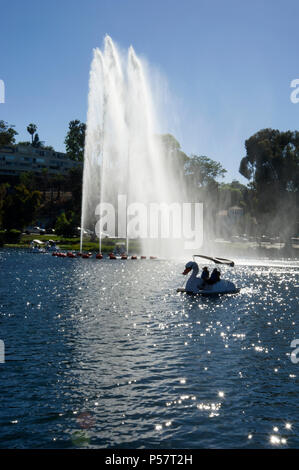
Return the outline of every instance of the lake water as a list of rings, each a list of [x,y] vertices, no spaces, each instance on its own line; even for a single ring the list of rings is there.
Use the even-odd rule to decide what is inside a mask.
[[[25,250],[1,249],[0,254],[0,337],[5,343],[5,363],[0,364],[1,395],[0,402],[0,448],[71,448],[78,447],[101,448],[299,448],[298,378],[299,366],[291,361],[291,341],[298,337],[299,262],[252,261],[250,266],[244,262],[234,268],[222,268],[222,276],[232,280],[243,289],[239,295],[214,298],[194,298],[176,293],[175,288],[182,286],[184,262],[153,260],[124,261],[68,259],[30,253]]]

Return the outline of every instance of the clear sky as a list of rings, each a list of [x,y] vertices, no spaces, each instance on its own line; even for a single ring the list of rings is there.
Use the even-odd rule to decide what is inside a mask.
[[[229,173],[227,179],[237,178],[245,182],[238,172],[240,159],[244,156],[244,141],[260,128],[299,129],[299,104],[293,104],[290,99],[290,82],[299,77],[298,47],[299,41],[299,1],[292,0],[85,0],[0,0],[0,79],[4,80],[6,88],[6,102],[0,105],[0,118],[16,126],[20,140],[28,140],[27,123],[37,123],[40,139],[64,152],[64,140],[69,121],[73,119],[86,120],[89,67],[93,48],[102,44],[106,33],[124,50],[132,44],[138,55],[142,55],[168,80],[167,111],[170,118],[163,131],[174,133],[185,152],[206,155],[222,163]]]

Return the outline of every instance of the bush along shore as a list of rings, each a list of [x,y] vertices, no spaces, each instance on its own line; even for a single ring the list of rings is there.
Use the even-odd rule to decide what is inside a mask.
[[[279,259],[299,259],[299,244],[292,243],[288,244],[284,243],[274,244],[263,242],[232,242],[216,241],[211,243],[207,243],[197,251],[215,256],[223,256],[239,258],[256,258]],[[27,249],[31,248],[31,242],[36,239],[45,243],[50,240],[54,241],[61,251],[80,251],[80,237],[64,237],[52,234],[24,234],[17,230],[12,230],[8,232],[0,231],[0,246],[4,248],[16,248]],[[124,249],[125,244],[125,240],[110,238],[103,238],[101,245],[101,253],[108,253],[112,252],[121,245]],[[85,237],[83,244],[83,252],[99,252],[99,240]],[[130,240],[129,245],[129,253],[142,254],[142,246],[139,240]],[[193,252],[189,252],[184,255],[192,257]]]
[[[80,251],[80,237],[71,237],[67,238],[52,234],[41,235],[39,234],[23,234],[17,230],[6,232],[0,230],[0,246],[6,248],[30,248],[32,240],[39,240],[45,243],[50,240],[54,241],[56,245],[58,245],[60,250],[76,251]],[[116,246],[120,241],[119,239],[105,238],[102,241],[101,252],[106,253],[113,252]],[[83,251],[99,252],[99,239],[93,240],[86,238],[88,239],[84,239],[83,247]],[[130,251],[134,251],[134,253],[139,254],[140,250],[140,244],[138,241],[132,240],[129,246]],[[125,245],[125,240],[123,244]]]

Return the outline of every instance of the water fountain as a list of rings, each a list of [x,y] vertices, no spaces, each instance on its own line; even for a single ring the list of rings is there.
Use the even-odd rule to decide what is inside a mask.
[[[86,139],[84,161],[82,210],[81,228],[94,230],[97,218],[95,214],[98,202],[105,202],[117,207],[119,196],[125,197],[125,204],[121,210],[125,213],[125,235],[127,252],[130,237],[129,216],[126,208],[134,203],[144,205],[152,203],[168,203],[180,200],[182,196],[177,180],[166,160],[165,152],[158,136],[160,130],[149,80],[146,72],[146,68],[131,46],[126,56],[120,52],[110,37],[105,36],[103,50],[96,48],[94,51],[90,75]],[[144,237],[141,241],[143,254],[155,249],[155,254],[161,254],[161,246],[170,246],[168,242],[153,244],[153,240]],[[102,233],[99,233],[99,250],[101,253]],[[81,230],[81,252],[83,240],[83,230]]]

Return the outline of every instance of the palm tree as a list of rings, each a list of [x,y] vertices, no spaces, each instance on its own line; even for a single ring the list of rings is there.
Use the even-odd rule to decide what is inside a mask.
[[[31,123],[27,126],[27,130],[30,135],[31,135],[32,143],[33,145],[33,136],[37,130],[37,126],[35,124]]]
[[[42,145],[40,144],[42,144],[40,140],[39,141],[39,136],[37,132],[34,136],[33,142],[32,145],[33,146],[37,148],[41,147]]]

